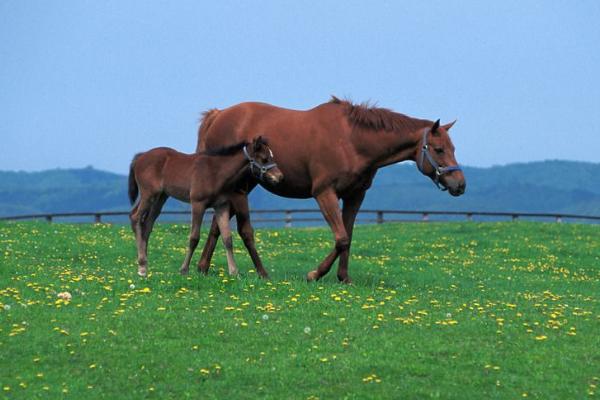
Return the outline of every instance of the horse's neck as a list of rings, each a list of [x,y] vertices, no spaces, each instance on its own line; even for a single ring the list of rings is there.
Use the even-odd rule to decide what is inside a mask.
[[[354,145],[370,168],[376,169],[399,162],[409,160],[415,160],[417,147],[419,142],[419,136],[418,131],[412,132],[380,131],[376,131],[368,129],[364,129],[352,135]]]

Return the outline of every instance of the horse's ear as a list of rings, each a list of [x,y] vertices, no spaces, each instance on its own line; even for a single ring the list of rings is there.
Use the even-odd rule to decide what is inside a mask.
[[[431,132],[434,134],[439,133],[437,132],[440,126],[440,119],[438,119],[434,124],[432,128],[431,127]]]
[[[457,120],[456,119],[452,122],[442,126],[442,128],[443,128],[447,131],[455,124]]]

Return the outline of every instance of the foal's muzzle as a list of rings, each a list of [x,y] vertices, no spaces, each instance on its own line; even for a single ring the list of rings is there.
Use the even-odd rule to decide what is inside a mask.
[[[276,184],[282,179],[282,173],[278,170],[276,162],[272,162],[264,164],[250,156],[245,145],[243,150],[245,156],[249,162],[249,165],[252,175],[262,181],[269,181],[274,180]],[[281,176],[277,178],[277,173]],[[272,171],[277,171],[275,173]]]

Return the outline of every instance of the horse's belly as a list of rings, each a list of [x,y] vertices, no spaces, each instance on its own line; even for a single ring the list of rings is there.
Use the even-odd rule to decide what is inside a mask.
[[[310,184],[306,185],[298,185],[297,182],[293,182],[293,184],[286,184],[285,179],[285,173],[284,175],[284,181],[275,186],[264,183],[261,182],[261,186],[270,192],[279,196],[290,198],[294,198],[303,199],[312,197],[311,186]]]

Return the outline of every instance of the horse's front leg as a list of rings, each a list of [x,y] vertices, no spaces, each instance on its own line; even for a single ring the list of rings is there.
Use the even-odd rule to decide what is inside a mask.
[[[348,274],[348,269],[350,250],[355,219],[359,210],[366,193],[366,191],[362,191],[357,193],[351,197],[345,198],[343,200],[343,206],[342,215],[343,221],[348,237],[348,247],[339,254],[339,262],[337,276],[340,281],[344,283],[351,283],[351,279]]]
[[[199,241],[200,235],[200,231],[203,218],[206,208],[205,202],[196,201],[192,201],[191,210],[192,208],[191,217],[191,227],[189,239],[187,252],[183,263],[180,270],[180,274],[188,274],[189,270],[189,266],[194,252],[196,248]]]
[[[322,213],[334,234],[335,242],[335,246],[331,253],[323,260],[316,270],[310,271],[307,275],[307,280],[311,281],[319,279],[328,273],[339,254],[346,250],[349,245],[349,238],[344,225],[341,211],[339,206],[337,194],[332,189],[328,189],[315,197]]]
[[[230,208],[229,201],[215,208],[215,216],[226,252],[229,275],[233,276],[238,275],[238,269],[233,256],[233,242],[229,223],[230,217]]]

